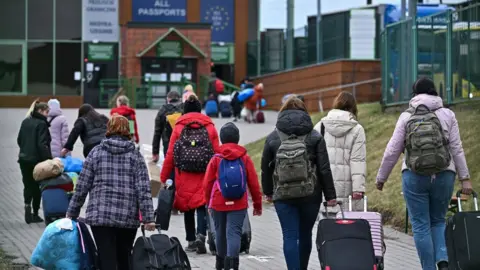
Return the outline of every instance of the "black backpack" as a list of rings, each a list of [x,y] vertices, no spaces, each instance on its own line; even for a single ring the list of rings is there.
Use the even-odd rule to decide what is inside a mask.
[[[146,237],[144,228],[142,225],[142,236],[137,239],[133,247],[132,266],[132,270],[146,270],[150,269],[161,270],[190,270],[191,266],[188,257],[177,237],[173,237],[169,238],[169,236],[162,234],[156,234]]]
[[[193,121],[184,126],[179,138],[174,145],[174,159],[175,167],[181,170],[181,171],[198,173],[199,172],[205,172],[209,162],[215,153],[207,130],[205,126],[198,122]]]

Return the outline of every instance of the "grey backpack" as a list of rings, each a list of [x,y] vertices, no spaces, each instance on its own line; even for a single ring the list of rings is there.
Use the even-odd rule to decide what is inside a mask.
[[[450,165],[451,157],[449,150],[449,143],[444,133],[440,121],[434,112],[424,105],[420,105],[415,108],[411,107],[406,111],[411,114],[406,126],[405,154],[406,156],[405,161],[407,166],[411,171],[421,175],[429,176],[444,171]]]
[[[275,186],[273,198],[275,200],[279,200],[299,198],[310,196],[314,193],[317,179],[316,174],[316,166],[310,161],[305,140],[307,139],[307,135],[304,136],[288,135],[278,130],[277,131],[281,141],[281,145],[278,149],[276,154],[274,174],[274,186]]]

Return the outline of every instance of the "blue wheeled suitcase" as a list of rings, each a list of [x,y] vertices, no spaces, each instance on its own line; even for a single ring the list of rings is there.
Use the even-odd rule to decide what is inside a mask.
[[[42,205],[44,216],[45,223],[47,226],[52,222],[58,219],[65,218],[69,206],[70,196],[62,189],[47,189],[42,192]]]
[[[217,102],[214,100],[209,100],[206,102],[205,109],[205,114],[210,117],[218,117],[218,111]]]

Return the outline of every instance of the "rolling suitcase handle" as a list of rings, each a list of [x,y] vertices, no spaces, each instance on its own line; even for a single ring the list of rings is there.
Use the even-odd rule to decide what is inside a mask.
[[[458,207],[458,211],[461,212],[462,212],[462,207],[461,200],[462,190],[458,190],[460,191],[457,191],[456,195]],[[479,211],[478,204],[478,194],[474,191],[472,189],[472,194],[474,201],[474,203],[475,211]]]
[[[345,219],[344,211],[343,209],[343,205],[342,201],[337,201],[336,205],[338,205],[340,209],[342,214],[342,218]],[[327,202],[323,202],[327,216],[326,214],[326,218],[328,218],[328,204]],[[333,207],[332,205],[331,207]]]
[[[363,202],[364,208],[364,212],[367,212],[367,199],[368,199],[366,195],[363,195],[362,198],[365,201]],[[349,211],[351,212],[353,211],[352,202],[352,197],[351,195],[348,197],[349,201]]]

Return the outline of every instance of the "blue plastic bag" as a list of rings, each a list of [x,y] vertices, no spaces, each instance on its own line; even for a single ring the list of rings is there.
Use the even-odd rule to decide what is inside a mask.
[[[82,169],[83,165],[83,160],[79,159],[80,158],[75,158],[68,156],[64,158],[61,158],[62,163],[63,161],[64,168],[64,172],[71,172],[80,173]]]
[[[238,96],[238,100],[241,102],[243,102],[254,95],[254,89],[250,88],[240,91],[239,95]]]
[[[266,100],[262,98],[261,101],[260,107],[261,105],[261,107],[265,107],[267,105]]]
[[[81,265],[82,251],[79,239],[79,233],[76,221],[65,218],[63,219],[57,220],[47,226],[31,256],[31,265],[45,269],[81,269]]]

